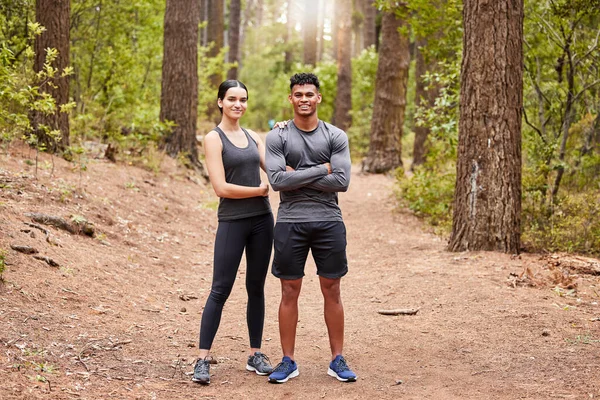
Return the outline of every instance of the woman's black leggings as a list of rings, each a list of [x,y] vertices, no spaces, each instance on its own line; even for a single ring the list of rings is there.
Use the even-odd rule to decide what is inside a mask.
[[[262,215],[231,221],[225,221],[219,222],[215,241],[213,278],[211,292],[204,309],[201,321],[199,345],[200,349],[210,350],[220,323],[223,307],[232,290],[244,249],[246,250],[246,288],[248,296],[247,311],[247,322],[251,348],[261,348],[265,309],[264,286],[272,249],[274,218],[271,213]]]

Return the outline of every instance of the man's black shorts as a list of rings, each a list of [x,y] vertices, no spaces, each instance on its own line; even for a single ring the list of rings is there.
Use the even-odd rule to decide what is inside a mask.
[[[291,280],[302,278],[304,274],[304,269],[309,250],[311,250],[317,269],[317,274],[322,277],[334,279],[340,278],[348,272],[346,252],[346,229],[344,223],[340,221],[323,221],[321,222],[277,223],[274,229],[274,258],[272,266],[272,274],[279,278]]]

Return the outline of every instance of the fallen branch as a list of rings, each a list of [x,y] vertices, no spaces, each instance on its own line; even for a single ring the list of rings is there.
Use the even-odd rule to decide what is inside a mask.
[[[46,236],[46,241],[51,244],[55,244],[50,241],[50,232],[46,229],[38,225],[32,223],[24,222],[25,225],[35,228],[43,232]]]
[[[391,310],[379,310],[378,313],[382,315],[415,315],[420,310],[418,309],[393,309]]]
[[[32,247],[28,246],[14,245],[10,245],[11,249],[12,249],[18,252],[26,254],[34,254],[38,253],[38,250]]]
[[[83,234],[92,237],[94,236],[95,230],[93,225],[87,221],[74,221],[71,223],[63,218],[44,214],[36,213],[25,213],[25,216],[29,217],[35,222],[40,223],[46,225],[50,225],[55,227],[66,231],[72,234]]]
[[[50,258],[46,256],[42,256],[34,255],[33,257],[36,259],[46,262],[49,265],[53,267],[60,267],[60,266],[57,262]]]

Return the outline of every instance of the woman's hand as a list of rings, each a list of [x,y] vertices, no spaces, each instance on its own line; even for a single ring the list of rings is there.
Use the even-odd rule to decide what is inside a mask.
[[[279,121],[275,123],[274,127],[281,129],[286,127],[289,121],[287,120],[283,121]]]
[[[261,182],[260,186],[259,187],[261,196],[266,197],[268,197],[269,193],[269,185],[265,183]]]

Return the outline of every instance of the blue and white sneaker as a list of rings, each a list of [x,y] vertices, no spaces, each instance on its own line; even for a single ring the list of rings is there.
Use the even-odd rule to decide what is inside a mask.
[[[272,373],[269,376],[268,381],[271,383],[285,383],[290,379],[298,376],[299,374],[297,363],[290,358],[291,357],[284,356],[281,362],[274,368]]]
[[[356,381],[357,377],[355,373],[348,367],[346,361],[342,355],[337,355],[334,360],[330,363],[328,371],[328,375],[334,377],[338,380],[344,382],[352,382]]]

